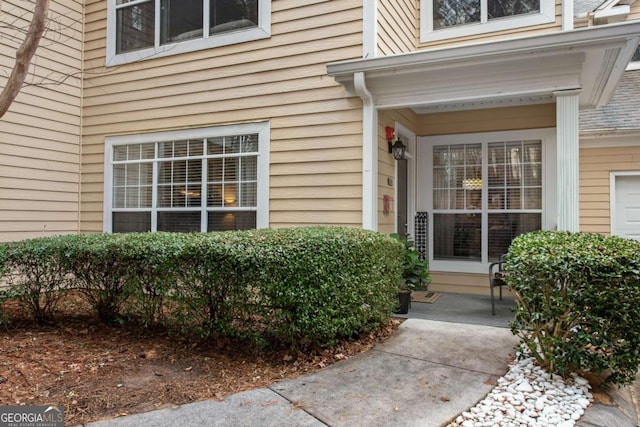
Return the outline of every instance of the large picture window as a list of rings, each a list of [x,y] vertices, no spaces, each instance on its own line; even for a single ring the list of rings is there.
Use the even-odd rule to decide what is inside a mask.
[[[555,190],[554,186],[555,166],[555,149],[549,142],[553,137],[553,130],[532,130],[474,134],[437,136],[423,138],[419,145],[419,161],[423,163],[419,180],[420,190],[418,194],[419,209],[429,212],[429,256],[432,268],[439,271],[486,272],[486,263],[498,260],[501,255],[507,252],[512,240],[518,235],[536,230],[552,228],[555,220]]]
[[[554,2],[549,0],[519,0],[515,1],[499,0],[421,0],[421,42],[457,37],[461,37],[495,31],[500,31],[519,27],[543,24],[555,21],[555,11]]]
[[[109,65],[152,57],[161,56],[268,37],[270,29],[270,0],[110,0],[108,19],[108,56],[107,61]]]
[[[215,128],[126,137],[112,137],[107,140],[108,175],[105,181],[106,204],[110,207],[105,214],[105,230],[115,232],[172,231],[192,232],[197,231],[217,231],[235,229],[247,229],[268,226],[268,126],[263,123],[243,126]]]

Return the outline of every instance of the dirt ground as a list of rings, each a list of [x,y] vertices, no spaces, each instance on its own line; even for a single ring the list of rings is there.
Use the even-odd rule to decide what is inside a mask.
[[[303,354],[282,350],[259,354],[231,341],[213,341],[205,342],[176,337],[161,330],[152,331],[128,326],[102,325],[76,308],[71,311],[61,313],[53,324],[42,327],[27,319],[13,319],[10,325],[0,325],[0,405],[63,405],[65,409],[65,425],[76,425],[97,420],[152,410],[207,399],[222,399],[231,394],[268,385],[322,369],[329,365],[370,349],[373,345],[388,338],[399,325],[400,320],[392,320],[382,328],[353,340],[341,342],[333,347]],[[12,314],[10,305],[6,311]]]

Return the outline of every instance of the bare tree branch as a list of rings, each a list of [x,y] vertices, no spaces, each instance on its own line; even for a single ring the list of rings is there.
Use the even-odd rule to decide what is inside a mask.
[[[4,115],[21,89],[27,75],[33,57],[38,47],[39,43],[46,28],[46,20],[49,4],[49,0],[36,0],[33,16],[30,24],[29,29],[23,42],[16,52],[16,61],[10,76],[5,86],[0,94],[0,118]]]

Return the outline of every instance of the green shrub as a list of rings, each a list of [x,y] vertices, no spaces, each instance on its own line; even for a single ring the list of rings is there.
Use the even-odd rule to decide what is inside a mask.
[[[5,280],[9,287],[6,292],[12,299],[17,298],[23,307],[40,323],[50,320],[58,302],[62,296],[69,283],[68,276],[62,265],[61,261],[64,254],[65,237],[46,237],[5,244],[4,252]]]
[[[65,255],[63,263],[63,269],[74,276],[73,287],[83,294],[96,312],[100,320],[107,322],[115,322],[122,319],[121,312],[122,307],[128,295],[129,289],[127,285],[132,278],[132,271],[127,247],[124,243],[129,237],[124,234],[78,234],[66,239]]]
[[[401,278],[404,249],[403,244],[388,236],[359,229],[319,227],[296,229],[270,230],[257,230],[251,234],[257,242],[247,255],[256,266],[251,272],[253,281],[259,284],[258,290],[263,305],[273,311],[268,315],[270,331],[281,339],[295,345],[317,344],[321,345],[330,344],[340,337],[347,337],[375,326],[387,319],[396,307],[398,284]]]
[[[122,292],[129,298],[122,310],[131,318],[138,318],[145,327],[167,322],[165,310],[167,303],[175,292],[183,249],[187,243],[189,235],[181,233],[159,233],[143,233],[122,235],[119,244],[120,255],[126,264],[126,291]]]
[[[202,336],[221,335],[240,335],[240,329],[238,323],[246,320],[242,314],[251,302],[250,285],[244,276],[245,265],[243,261],[246,249],[252,243],[242,238],[243,232],[223,232],[221,233],[199,233],[190,235],[186,243],[177,254],[175,292],[172,299],[174,305],[170,313],[173,323],[180,326],[182,330],[190,330]]]
[[[396,306],[398,285],[402,276],[405,249],[402,243],[382,234],[354,228],[324,227],[182,234],[172,233],[91,234],[46,238],[15,244],[16,248],[29,247],[29,255],[22,259],[15,255],[15,269],[39,271],[29,264],[34,259],[49,269],[27,282],[41,284],[29,295],[43,295],[47,289],[75,288],[86,298],[101,320],[109,322],[138,318],[145,326],[160,322],[203,337],[220,335],[250,338],[257,344],[277,341],[295,346],[322,346],[373,328],[389,318]]]
[[[625,384],[634,381],[640,362],[640,253],[640,242],[595,234],[559,232],[535,232],[517,237],[512,243],[506,258],[507,282],[514,293],[518,304],[512,330],[519,335],[523,344],[540,365],[555,373],[566,375],[571,372],[590,373],[600,376],[606,383]]]

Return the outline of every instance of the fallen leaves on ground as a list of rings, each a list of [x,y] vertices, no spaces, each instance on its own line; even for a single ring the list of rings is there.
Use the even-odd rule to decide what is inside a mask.
[[[261,387],[316,371],[369,349],[374,345],[390,336],[401,322],[395,319],[377,330],[351,340],[341,342],[334,346],[304,354],[286,349],[259,354],[226,339],[224,343],[195,341],[171,336],[164,331],[139,329],[129,326],[112,326],[101,324],[86,316],[79,316],[75,313],[62,314],[54,324],[42,327],[26,319],[15,319],[10,326],[0,326],[0,405],[63,405],[65,409],[65,422],[71,425],[163,408],[206,399],[223,399],[230,394]]]

